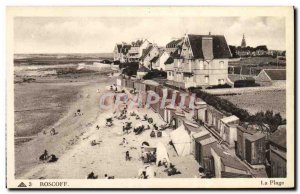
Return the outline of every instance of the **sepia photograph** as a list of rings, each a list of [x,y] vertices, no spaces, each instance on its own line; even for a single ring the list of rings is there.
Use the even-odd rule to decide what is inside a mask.
[[[293,188],[295,168],[294,121],[294,7],[8,7],[7,15],[7,187],[23,189],[34,188],[208,188]]]

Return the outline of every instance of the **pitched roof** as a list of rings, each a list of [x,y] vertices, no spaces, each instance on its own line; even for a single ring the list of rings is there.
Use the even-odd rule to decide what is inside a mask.
[[[282,147],[282,148],[286,148],[286,125],[282,125],[280,126],[279,126],[277,130],[272,134],[271,135],[269,140],[273,143]]]
[[[177,45],[182,42],[183,38],[179,38],[181,39],[173,40],[165,45],[167,46],[165,47],[170,48],[176,48]]]
[[[131,47],[131,45],[130,45],[124,44],[126,45],[122,45],[121,50],[122,53],[126,55]]]
[[[158,62],[157,61],[159,58],[159,56],[157,56],[153,58],[149,61],[152,63]]]
[[[144,60],[145,59],[148,53],[152,50],[153,46],[154,45],[151,45],[149,46],[145,49],[143,49],[141,58],[139,59]]]
[[[224,166],[228,166],[228,167],[241,170],[246,171],[247,171],[247,169],[241,162],[234,158],[233,157],[232,155],[215,146],[211,149],[213,149],[221,159],[222,162]]]
[[[139,72],[150,72],[150,70],[144,66],[142,66],[136,71]]]
[[[116,44],[118,51],[119,54],[121,52],[122,44]]]
[[[202,38],[206,38],[207,37],[212,38],[213,46],[213,58],[229,58],[231,57],[231,53],[227,44],[225,37],[222,35],[197,35],[187,34],[192,51],[194,58],[204,58],[203,54],[202,45]]]
[[[266,69],[262,70],[266,72],[265,73],[269,76],[271,80],[286,80],[286,70],[284,69]]]
[[[208,135],[210,135],[210,134],[207,130],[203,130],[197,133],[195,133],[192,135],[194,138],[195,139]]]
[[[159,86],[159,83],[155,81],[151,80],[146,80],[142,82],[145,83],[143,84],[155,86]]]
[[[164,64],[166,65],[171,64],[175,61],[174,60],[173,57],[169,57],[165,62]]]
[[[222,118],[221,121],[225,123],[229,123],[232,122],[237,121],[240,119],[234,115],[230,115],[232,116]]]
[[[210,137],[199,141],[199,144],[200,142],[202,146],[207,145],[218,141],[213,137]]]
[[[179,58],[180,58],[180,54],[181,48],[179,48],[173,52],[170,53],[170,56],[174,58],[174,59],[177,58],[175,59]]]
[[[238,125],[237,128],[238,129],[244,132],[245,133],[251,134],[252,135],[258,132],[256,131],[258,130],[253,129],[255,128],[249,127],[245,128],[245,127]]]
[[[253,142],[265,137],[265,134],[261,133],[262,132],[258,132],[250,136],[246,137],[249,141]]]
[[[137,47],[141,46],[144,41],[142,40],[138,40],[131,43],[131,45],[135,47]]]

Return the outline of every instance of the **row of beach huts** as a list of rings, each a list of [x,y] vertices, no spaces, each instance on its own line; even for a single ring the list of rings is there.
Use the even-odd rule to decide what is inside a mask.
[[[214,107],[207,104],[206,102],[190,93],[186,93],[180,92],[165,85],[165,83],[158,80],[144,80],[122,76],[117,79],[117,86],[126,89],[133,89],[138,93],[143,93],[147,95],[154,92],[160,97],[157,102],[150,105],[152,110],[159,115],[167,123],[169,123],[176,132],[171,138],[176,152],[181,156],[192,154],[203,170],[208,176],[217,178],[226,177],[286,177],[286,130],[285,126],[280,126],[278,130],[268,137],[263,133],[259,131],[252,125],[246,125],[240,122],[238,117],[229,113],[218,110]],[[167,103],[163,106],[160,104],[165,96],[170,101],[175,97],[175,104]],[[184,102],[185,108],[181,106],[182,96],[184,96]],[[193,107],[189,107],[192,101]]]

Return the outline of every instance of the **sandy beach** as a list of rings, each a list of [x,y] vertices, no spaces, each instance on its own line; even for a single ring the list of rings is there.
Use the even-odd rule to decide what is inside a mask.
[[[114,119],[114,125],[110,127],[105,126],[106,119],[112,115],[113,110],[101,110],[98,105],[100,95],[104,94],[106,85],[110,82],[114,82],[114,78],[101,82],[91,84],[82,88],[80,98],[70,106],[68,113],[53,126],[58,133],[51,137],[48,129],[46,134],[40,132],[37,137],[30,141],[23,144],[24,146],[18,148],[16,152],[17,161],[16,166],[16,178],[41,179],[53,179],[64,178],[83,179],[92,171],[101,178],[104,178],[104,174],[118,178],[137,178],[138,170],[143,167],[144,163],[140,160],[141,152],[141,144],[145,141],[149,142],[151,146],[156,146],[159,141],[166,146],[171,161],[181,173],[170,178],[197,177],[198,165],[192,155],[181,157],[177,155],[174,149],[169,143],[170,139],[169,136],[170,128],[163,132],[163,137],[159,138],[150,138],[150,134],[151,130],[147,130],[138,136],[133,133],[123,134],[122,129],[124,121],[131,121],[133,126],[139,125],[142,123],[146,125],[147,121],[136,120],[135,117],[130,117],[126,120],[120,120]],[[54,163],[42,163],[38,158],[46,148],[50,154],[55,154],[59,159]],[[134,111],[139,113],[140,117],[145,114],[151,114],[154,121],[158,126],[165,123],[162,119],[150,109],[139,109]],[[164,167],[158,167],[152,165],[155,170],[157,178],[168,177]],[[132,158],[132,161],[125,161],[125,151],[129,151]],[[74,117],[74,114],[79,107],[84,115]],[[120,144],[124,136],[129,143],[124,146]],[[99,144],[91,147],[91,140],[96,140]],[[101,129],[96,129],[97,124]]]
[[[94,122],[97,117],[99,113],[99,109],[97,106],[99,93],[95,92],[99,89],[103,88],[106,84],[107,80],[103,80],[102,82],[93,82],[87,85],[82,86],[84,83],[69,83],[72,84],[76,84],[80,88],[80,92],[76,96],[76,100],[69,98],[74,101],[68,103],[68,110],[60,114],[60,117],[57,122],[45,128],[32,139],[31,141],[23,143],[16,147],[15,158],[16,156],[16,178],[25,171],[38,164],[38,155],[46,149],[51,153],[55,152],[58,157],[71,147],[74,140],[78,136],[85,130],[85,127]],[[83,114],[82,116],[74,117],[74,113],[78,110],[76,109],[80,109]],[[51,136],[49,132],[54,127],[57,133],[55,136]]]

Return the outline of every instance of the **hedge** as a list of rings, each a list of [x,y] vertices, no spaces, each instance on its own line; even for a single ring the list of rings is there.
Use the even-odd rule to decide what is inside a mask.
[[[281,113],[274,114],[273,111],[268,110],[265,112],[259,112],[253,115],[250,114],[247,110],[240,108],[239,108],[231,102],[225,99],[223,99],[217,96],[210,94],[199,89],[192,89],[191,87],[191,92],[195,93],[197,97],[201,98],[203,100],[209,105],[213,106],[213,107],[222,112],[223,111],[230,113],[238,117],[241,121],[242,122],[247,122],[259,125],[268,124],[270,128],[270,132],[272,133],[273,132],[277,129],[279,125],[285,124],[285,120],[283,120],[280,114]]]

